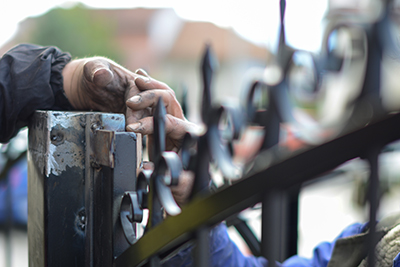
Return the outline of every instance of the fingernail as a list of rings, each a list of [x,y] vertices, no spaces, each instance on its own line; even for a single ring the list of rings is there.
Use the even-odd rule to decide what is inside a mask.
[[[139,130],[139,129],[141,125],[141,123],[134,123],[129,125],[128,124],[127,128],[132,131],[136,131]]]
[[[137,103],[141,101],[141,96],[137,95],[134,96],[127,100],[130,102]]]
[[[147,83],[151,80],[147,77],[143,76],[137,76],[134,80],[136,84],[137,79],[138,80],[141,81],[145,83]]]
[[[135,73],[138,74],[145,76],[149,76],[148,75],[147,73],[144,69],[140,68],[136,70]]]

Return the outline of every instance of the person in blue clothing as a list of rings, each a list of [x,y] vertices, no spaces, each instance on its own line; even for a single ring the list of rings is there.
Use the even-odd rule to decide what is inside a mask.
[[[0,143],[8,142],[22,127],[27,126],[31,115],[36,109],[59,110],[93,110],[124,113],[126,117],[126,130],[149,135],[153,133],[152,110],[160,96],[164,101],[167,113],[166,120],[167,150],[178,151],[183,137],[187,131],[198,127],[186,119],[172,89],[167,85],[150,77],[146,72],[140,69],[135,72],[126,69],[107,58],[97,57],[71,60],[71,56],[55,47],[45,47],[29,44],[23,44],[15,47],[3,55],[0,62]],[[365,253],[362,248],[368,228],[368,224],[354,224],[345,229],[332,243],[322,243],[316,247],[312,258],[308,259],[296,256],[290,258],[277,266],[328,266],[366,266]],[[244,256],[229,237],[225,225],[221,222],[210,231],[210,266],[255,266],[268,266],[268,260],[262,257]],[[391,266],[400,267],[398,253],[400,249],[400,229],[397,216],[383,221],[377,226],[381,237],[376,249],[378,266]],[[162,266],[193,266],[192,247],[182,250],[165,262]],[[173,191],[178,203],[182,205],[187,199],[192,181],[189,174]]]
[[[232,266],[245,267],[264,267],[268,266],[268,260],[262,257],[246,256],[241,252],[233,241],[229,238],[226,227],[222,222],[211,230],[210,237],[210,266],[218,267]],[[281,266],[292,267],[318,267],[327,266],[331,258],[333,250],[336,240],[330,243],[325,242],[318,245],[314,250],[313,257],[309,259],[298,256],[293,256],[282,263],[276,263],[277,267]],[[193,266],[193,260],[191,252],[192,248],[188,248],[181,251],[165,263],[162,265],[165,267],[180,266]],[[338,237],[337,239],[356,235],[364,232],[366,228],[365,225],[359,224],[354,224],[345,229]]]

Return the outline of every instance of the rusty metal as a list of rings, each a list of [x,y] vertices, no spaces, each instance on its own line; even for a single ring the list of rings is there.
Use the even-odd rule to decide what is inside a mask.
[[[115,149],[114,145],[115,137],[115,132],[113,131],[97,130],[93,136],[94,140],[94,141],[97,145],[94,146],[93,157],[95,158],[92,160],[98,164],[114,168],[114,163],[115,165],[114,158]]]

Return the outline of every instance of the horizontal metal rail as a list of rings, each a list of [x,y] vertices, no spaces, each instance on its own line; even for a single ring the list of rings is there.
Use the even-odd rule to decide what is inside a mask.
[[[234,214],[254,205],[262,200],[262,196],[272,190],[283,189],[311,180],[328,170],[332,169],[349,160],[359,157],[366,157],[367,149],[372,145],[383,146],[400,138],[400,114],[395,114],[350,133],[315,147],[310,147],[296,153],[280,153],[275,149],[263,152],[255,159],[253,169],[241,180],[231,186],[212,194],[195,198],[186,206],[182,208],[182,213],[176,216],[167,218],[160,224],[153,228],[115,260],[114,266],[142,266],[151,256],[161,255],[181,245],[190,240],[197,229],[203,226],[212,226],[224,220]],[[268,167],[264,164],[272,159],[272,163]]]

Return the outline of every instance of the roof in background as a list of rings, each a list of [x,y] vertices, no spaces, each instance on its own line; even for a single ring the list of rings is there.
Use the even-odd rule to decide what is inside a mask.
[[[182,20],[178,17],[173,9],[164,9],[136,8],[132,9],[90,9],[90,13],[97,17],[103,17],[114,22],[116,26],[115,38],[121,48],[122,52],[126,55],[127,67],[134,67],[137,65],[128,61],[137,60],[140,66],[146,61],[150,63],[158,60],[185,59],[189,60],[196,59],[201,55],[206,43],[210,43],[216,55],[220,61],[234,59],[243,58],[265,60],[270,57],[270,52],[265,48],[254,44],[242,38],[230,28],[222,28],[208,22],[194,22]],[[29,18],[21,22],[17,35],[26,34],[22,31],[29,31],[37,18]],[[16,44],[15,38],[0,48],[0,55]],[[161,32],[153,29],[157,26],[156,22],[162,27]],[[165,26],[174,20],[181,22]],[[161,47],[165,50],[161,53],[155,50]],[[165,40],[165,36],[169,36],[169,40]],[[156,19],[163,16],[162,20]],[[167,33],[171,30],[171,34]]]

